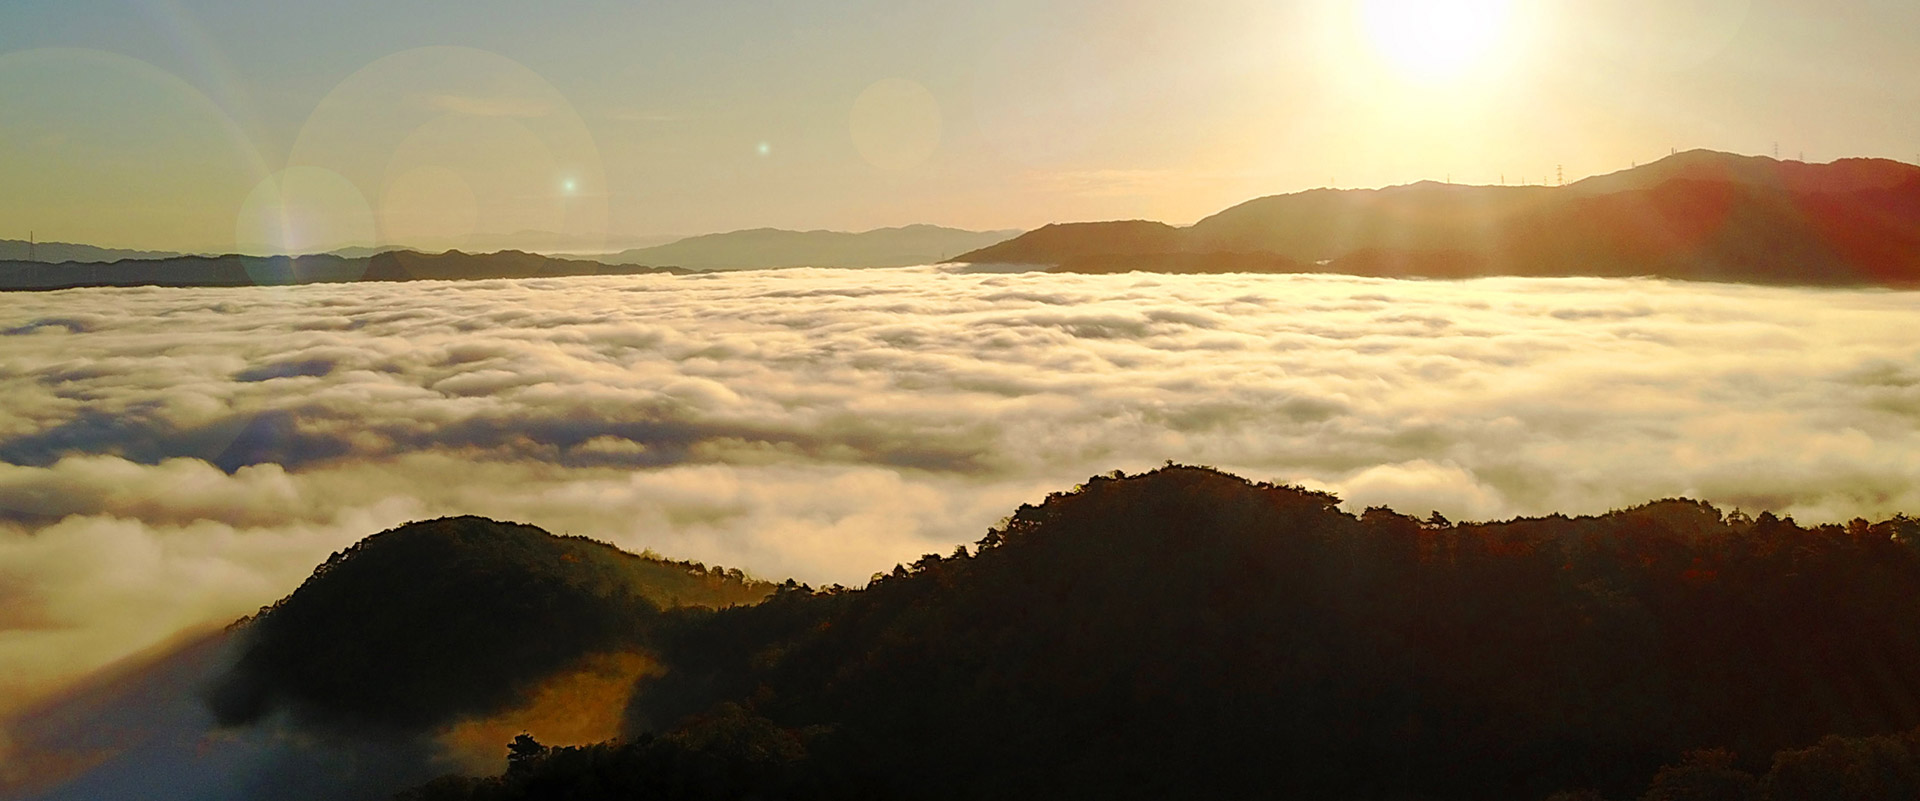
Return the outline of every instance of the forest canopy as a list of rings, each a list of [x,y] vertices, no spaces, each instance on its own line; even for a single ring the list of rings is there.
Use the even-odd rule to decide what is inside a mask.
[[[1244,480],[1209,468],[1171,466],[1140,475],[1113,473],[1017,510],[976,544],[879,573],[864,589],[784,584],[758,604],[745,594],[758,584],[681,568],[718,602],[667,609],[605,569],[582,581],[568,555],[619,566],[609,548],[571,539],[552,552],[457,533],[472,520],[433,523],[414,545],[438,554],[444,577],[416,582],[405,558],[365,558],[408,541],[390,531],[329,562],[302,590],[250,623],[258,640],[222,710],[238,721],[268,697],[338,705],[389,723],[411,724],[444,712],[367,686],[317,683],[285,643],[312,636],[349,647],[328,670],[364,657],[384,675],[420,675],[407,660],[464,660],[511,643],[516,656],[490,673],[452,671],[463,682],[531,676],[564,662],[551,648],[645,647],[665,667],[638,680],[621,740],[557,749],[520,737],[500,777],[447,777],[403,794],[410,799],[1180,797],[1511,799],[1880,798],[1920,784],[1920,524],[1909,518],[1816,525],[1671,499],[1596,516],[1462,523],[1374,508],[1352,515],[1326,493]],[[452,615],[430,650],[394,638],[406,628],[326,623],[344,605],[405,620]],[[524,560],[534,566],[518,572],[459,567]],[[360,561],[399,573],[351,573]]]

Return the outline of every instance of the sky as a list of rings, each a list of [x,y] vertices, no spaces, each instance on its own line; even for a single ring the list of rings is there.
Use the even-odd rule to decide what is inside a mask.
[[[609,250],[650,237],[762,227],[857,230],[924,222],[976,229],[1029,228],[1056,221],[1145,218],[1184,224],[1251,197],[1323,186],[1374,187],[1426,179],[1488,184],[1574,180],[1697,147],[1822,161],[1860,155],[1920,161],[1920,4],[1897,0],[1193,0],[985,0],[943,3],[839,0],[679,3],[596,0],[432,2],[425,0],[8,0],[0,19],[0,235],[121,247],[203,251],[313,250],[347,245],[480,246],[538,230],[547,249]]]

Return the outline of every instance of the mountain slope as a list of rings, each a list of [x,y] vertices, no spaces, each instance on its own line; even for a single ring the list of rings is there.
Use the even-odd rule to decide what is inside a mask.
[[[1755,519],[1676,499],[1598,516],[1459,525],[1372,509],[1354,517],[1323,493],[1249,482],[1205,468],[1170,467],[1140,476],[1109,475],[1017,511],[970,551],[927,556],[858,590],[792,591],[676,629],[660,645],[665,671],[641,680],[624,742],[551,750],[520,742],[504,777],[442,780],[405,796],[417,800],[641,797],[1531,799],[1583,786],[1627,798],[1654,781],[1673,799],[1750,797],[1686,794],[1689,780],[1764,772],[1776,751],[1788,757],[1828,736],[1882,737],[1920,726],[1920,524],[1908,518],[1809,529],[1765,514]],[[1806,787],[1829,788],[1845,780],[1844,761],[1805,766]],[[1920,770],[1920,753],[1900,752],[1901,764]]]
[[[1846,193],[1896,188],[1920,177],[1920,166],[1884,159],[1850,158],[1823,164],[1781,160],[1760,156],[1744,156],[1704,150],[1691,150],[1637,168],[1591,177],[1571,184],[1567,187],[1583,194],[1606,194],[1614,192],[1649,189],[1674,179],[1733,183],[1756,187],[1781,189],[1797,193]]]
[[[1096,252],[1107,271],[1181,265],[1180,271],[1228,270],[1257,252],[1292,261],[1309,270],[1392,277],[1555,276],[1653,276],[1682,279],[1813,285],[1905,285],[1920,283],[1920,167],[1882,160],[1852,159],[1819,166],[1693,150],[1641,167],[1560,187],[1474,187],[1427,182],[1378,190],[1318,190],[1251,200],[1180,229],[1139,222],[1055,226],[955,258],[967,263],[1016,261],[1070,269]]]
[[[417,523],[372,536],[323,563],[299,589],[243,624],[238,661],[211,693],[211,705],[223,724],[259,721],[278,708],[319,723],[413,729],[507,709],[541,680],[593,653],[639,648],[662,609],[687,605],[721,606],[759,601],[774,586],[690,564],[638,557],[585,538],[553,536],[533,527],[465,517]]]
[[[1022,264],[1056,263],[1063,259],[1110,256],[1116,254],[1149,254],[1182,252],[1184,244],[1180,229],[1159,222],[1134,221],[1051,224],[1000,243],[972,251],[954,260],[967,262]]]
[[[208,769],[155,761],[209,749],[216,767],[249,770],[272,786],[240,786],[237,798],[351,798],[421,780],[438,764],[411,732],[517,705],[536,683],[586,654],[644,650],[658,661],[615,700],[627,717],[621,739],[554,749],[514,736],[502,776],[448,776],[402,794],[415,801],[655,798],[1069,798],[1542,799],[1557,790],[1596,788],[1611,798],[1635,797],[1650,783],[1668,800],[1910,797],[1900,779],[1920,773],[1920,520],[1814,526],[1672,499],[1596,516],[1463,524],[1375,508],[1351,515],[1326,493],[1251,482],[1207,468],[1171,466],[1140,475],[1110,474],[1016,510],[975,546],[897,566],[861,589],[773,586],[694,566],[633,556],[592,541],[471,517],[414,524],[377,535],[330,559],[296,592],[225,636],[213,709],[244,729],[140,752],[94,792],[51,797],[112,798],[126,789],[186,786],[158,773]],[[341,743],[325,771],[288,760],[256,764],[232,742]]]

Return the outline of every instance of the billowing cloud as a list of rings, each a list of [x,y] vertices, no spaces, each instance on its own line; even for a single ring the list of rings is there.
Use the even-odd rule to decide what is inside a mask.
[[[1338,492],[1354,509],[1377,504],[1460,519],[1596,512],[1672,495],[1826,521],[1920,509],[1920,343],[1910,335],[1916,294],[1601,280],[1390,281],[1346,277],[984,274],[919,268],[202,290],[118,289],[0,295],[0,678],[0,711],[73,675],[197,626],[222,623],[285,594],[331,551],[405,520],[470,512],[777,576],[854,585],[897,562],[973,540],[1013,508],[1096,473],[1183,460]]]

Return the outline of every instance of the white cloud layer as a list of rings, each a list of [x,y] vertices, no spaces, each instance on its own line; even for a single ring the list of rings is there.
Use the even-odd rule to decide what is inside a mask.
[[[62,680],[195,626],[222,623],[287,593],[329,552],[406,520],[473,512],[806,582],[855,584],[896,562],[972,540],[1016,506],[1100,472],[1183,460],[1336,491],[1355,508],[1378,504],[1466,519],[1599,511],[1678,494],[1820,522],[1920,509],[1920,339],[1911,334],[1920,294],[1593,280],[1390,281],[1342,277],[983,274],[919,268],[197,290],[129,289],[0,294],[0,711]]]

